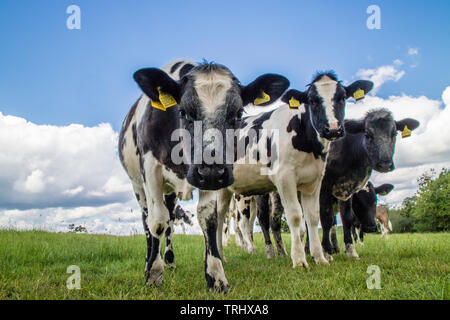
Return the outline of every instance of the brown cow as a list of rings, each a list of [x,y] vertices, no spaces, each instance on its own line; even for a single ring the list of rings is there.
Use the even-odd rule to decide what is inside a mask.
[[[376,217],[377,221],[381,224],[381,228],[382,236],[386,237],[387,239],[389,236],[389,231],[392,231],[392,225],[389,219],[388,208],[388,207],[384,205],[380,205],[376,207]]]

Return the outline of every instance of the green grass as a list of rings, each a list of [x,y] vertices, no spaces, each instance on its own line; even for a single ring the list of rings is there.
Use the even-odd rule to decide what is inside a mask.
[[[308,255],[309,270],[292,268],[290,258],[265,259],[262,234],[255,234],[257,253],[253,255],[245,253],[233,243],[224,249],[227,260],[225,271],[231,287],[227,295],[212,293],[207,290],[204,275],[203,248],[203,236],[175,235],[174,242],[177,270],[165,270],[163,285],[159,288],[144,286],[144,260],[146,247],[144,236],[117,237],[113,236],[64,233],[49,233],[41,231],[22,232],[10,230],[0,230],[0,299],[450,299],[450,233],[408,234],[394,234],[387,240],[381,239],[380,235],[366,235],[364,247],[357,246],[361,261],[349,261],[344,253],[338,254],[330,266],[316,266]],[[81,270],[81,290],[68,290],[66,286],[67,275],[66,270],[69,265],[78,265]],[[374,264],[381,268],[381,290],[368,290],[366,283],[368,266]],[[289,253],[290,236],[286,234],[284,238]]]

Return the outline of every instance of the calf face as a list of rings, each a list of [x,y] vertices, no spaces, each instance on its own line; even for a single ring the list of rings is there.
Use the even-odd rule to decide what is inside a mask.
[[[296,90],[289,90],[284,96],[282,100],[287,103],[292,107],[297,102],[304,103],[306,107],[311,113],[312,124],[321,137],[329,140],[333,140],[345,135],[345,130],[343,125],[345,113],[345,101],[357,92],[367,93],[372,89],[373,85],[372,81],[359,80],[346,87],[342,85],[333,72],[327,72],[317,74],[305,92],[301,92]]]
[[[355,215],[361,223],[361,230],[366,233],[377,232],[376,217],[377,195],[387,195],[395,187],[391,184],[384,184],[379,186],[375,188],[371,182],[368,182],[366,187],[353,195],[352,200],[352,208]]]
[[[364,143],[363,145],[366,149],[372,166],[376,171],[383,172],[388,172],[395,169],[393,158],[395,147],[397,131],[405,132],[407,130],[414,130],[419,126],[419,122],[413,119],[407,118],[400,121],[395,121],[392,116],[391,112],[386,109],[379,109],[368,112],[364,119],[358,120],[349,120],[345,122],[345,128],[347,132],[357,134],[364,134]]]
[[[187,180],[190,184],[201,189],[210,190],[215,190],[231,185],[233,181],[232,164],[225,164],[226,146],[225,134],[227,129],[234,129],[238,127],[243,111],[243,106],[256,100],[262,102],[258,105],[266,105],[278,99],[289,85],[289,81],[283,76],[272,74],[265,74],[246,86],[242,86],[229,69],[224,66],[213,63],[203,63],[194,67],[178,81],[173,80],[164,71],[154,68],[140,69],[133,76],[145,94],[151,98],[153,107],[163,110],[175,104],[178,109],[181,129],[185,129],[189,134],[183,136],[183,157],[188,164]]]

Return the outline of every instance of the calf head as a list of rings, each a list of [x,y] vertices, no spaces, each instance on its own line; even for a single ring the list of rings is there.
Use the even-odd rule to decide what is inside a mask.
[[[252,102],[258,105],[268,105],[280,97],[289,86],[289,81],[284,76],[273,74],[266,74],[259,77],[247,86],[243,86],[227,67],[213,63],[203,63],[194,67],[178,81],[174,81],[164,71],[152,68],[142,69],[136,72],[134,77],[145,94],[150,97],[156,108],[161,105],[173,106],[177,111],[180,119],[180,128],[185,130],[190,134],[183,136],[184,150],[187,154],[182,154],[188,163],[187,179],[190,184],[203,190],[215,190],[229,186],[234,182],[232,163],[226,163],[226,129],[238,129],[244,106]]]
[[[368,182],[365,188],[354,194],[352,198],[352,205],[353,211],[355,215],[361,223],[361,231],[368,233],[377,232],[376,217],[377,195],[387,195],[395,187],[391,184],[384,184],[377,187],[374,187],[372,183]]]
[[[348,86],[344,86],[341,82],[337,80],[337,76],[332,72],[318,73],[314,78],[311,84],[308,85],[308,88],[304,93],[294,89],[289,90],[282,98],[284,102],[289,104],[291,108],[299,107],[301,103],[305,104],[306,109],[311,115],[312,125],[322,138],[333,140],[344,136],[345,132],[344,125],[345,107],[346,99],[353,97],[358,100],[373,88],[373,84],[371,81],[361,80],[356,81]],[[356,92],[359,96],[355,95]]]
[[[419,121],[408,118],[398,121],[394,120],[391,112],[386,109],[376,109],[368,112],[364,118],[360,120],[349,120],[345,122],[345,128],[347,132],[357,134],[364,134],[364,146],[366,150],[372,166],[376,171],[383,172],[388,172],[395,169],[393,158],[395,147],[397,132],[409,133],[414,130],[419,126]]]

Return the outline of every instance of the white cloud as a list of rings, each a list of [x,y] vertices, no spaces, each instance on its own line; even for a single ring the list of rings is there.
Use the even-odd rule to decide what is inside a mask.
[[[372,95],[375,95],[381,86],[387,81],[392,81],[396,82],[400,80],[404,75],[406,71],[398,70],[394,65],[384,65],[386,66],[381,66],[375,69],[361,69],[355,74],[360,78],[372,81],[374,83],[374,87],[371,92]],[[398,59],[397,64],[399,60]]]
[[[419,53],[419,49],[417,48],[409,48],[408,51],[408,55],[414,56],[412,55],[418,55]]]
[[[396,65],[399,66],[404,64],[404,62],[399,59],[395,59],[393,62],[395,66]]]
[[[65,126],[38,125],[27,121],[22,118],[0,114],[0,169],[0,207],[5,208],[18,208],[22,209],[35,208],[59,207],[97,206],[110,203],[127,201],[133,197],[129,181],[118,159],[116,151],[117,147],[118,135],[112,128],[110,124],[100,124],[94,127],[86,127],[76,124]]]

